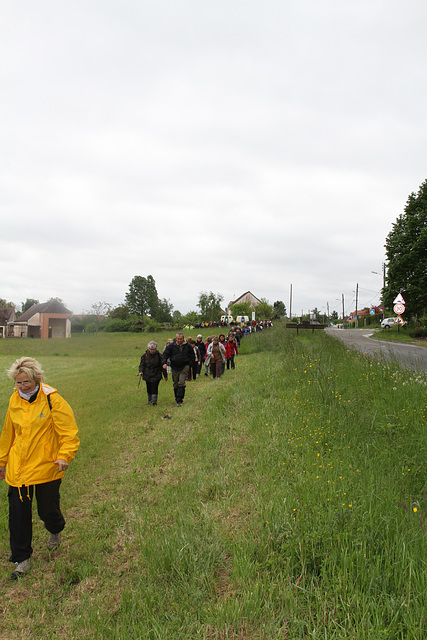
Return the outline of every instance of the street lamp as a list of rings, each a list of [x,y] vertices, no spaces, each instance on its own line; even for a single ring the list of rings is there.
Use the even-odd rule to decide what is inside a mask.
[[[385,317],[384,292],[385,288],[385,286],[386,266],[384,262],[382,265],[383,270],[382,274],[379,274],[381,273],[374,271],[370,272],[377,275],[382,275],[383,281],[383,285],[381,294],[381,302],[383,309],[383,321]]]

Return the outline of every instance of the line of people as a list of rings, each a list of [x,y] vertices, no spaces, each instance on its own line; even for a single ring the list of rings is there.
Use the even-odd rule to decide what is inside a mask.
[[[167,380],[170,373],[172,377],[176,406],[181,406],[185,397],[186,383],[200,377],[204,366],[205,377],[211,375],[215,380],[219,380],[226,368],[235,370],[235,358],[238,354],[238,347],[243,336],[242,330],[238,327],[230,330],[227,337],[223,334],[216,336],[210,337],[204,342],[201,334],[198,335],[196,340],[189,338],[185,339],[183,332],[177,332],[175,339],[169,339],[162,353],[158,350],[158,344],[154,341],[149,342],[147,349],[141,358],[139,366],[139,376],[146,382],[147,396],[147,404],[157,405],[159,384],[163,376]]]

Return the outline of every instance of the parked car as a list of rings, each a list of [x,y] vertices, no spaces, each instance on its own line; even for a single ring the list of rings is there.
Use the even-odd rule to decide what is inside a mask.
[[[394,326],[395,322],[397,319],[396,317],[393,317],[389,318],[385,318],[381,323],[381,328],[386,329],[388,329]]]

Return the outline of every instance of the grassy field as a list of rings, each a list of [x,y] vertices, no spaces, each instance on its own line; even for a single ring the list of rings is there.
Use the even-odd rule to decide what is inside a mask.
[[[47,379],[73,406],[80,429],[81,447],[62,484],[62,505],[67,522],[60,550],[51,554],[46,549],[47,534],[34,511],[34,549],[32,573],[15,584],[8,579],[13,566],[8,561],[7,486],[0,485],[0,638],[145,639],[176,640],[199,639],[288,639],[421,640],[427,637],[426,520],[426,378],[368,361],[321,332],[299,336],[277,327],[244,339],[235,367],[218,382],[204,376],[188,384],[184,407],[174,407],[171,379],[160,384],[158,407],[146,406],[146,391],[136,378],[140,356],[153,335],[101,334],[63,340],[0,340],[0,370],[4,372],[17,356],[32,355],[43,364]],[[0,396],[4,414],[12,385],[3,372]],[[161,348],[169,335],[156,336]]]

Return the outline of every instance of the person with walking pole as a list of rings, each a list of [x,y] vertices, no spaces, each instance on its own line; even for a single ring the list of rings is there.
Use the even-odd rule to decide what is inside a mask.
[[[162,366],[162,356],[157,349],[157,343],[154,341],[149,341],[147,350],[142,356],[140,361],[139,370],[140,381],[142,377],[146,383],[148,401],[147,404],[157,405],[158,397],[158,387],[163,374],[167,380],[167,371],[164,370]]]

